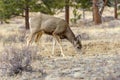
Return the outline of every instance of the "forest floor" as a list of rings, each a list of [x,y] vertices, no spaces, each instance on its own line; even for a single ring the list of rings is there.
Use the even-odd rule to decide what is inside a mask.
[[[40,44],[38,45],[34,43],[29,47],[26,46],[26,42],[24,26],[20,24],[24,22],[22,18],[17,18],[19,19],[15,19],[11,20],[10,24],[0,24],[0,80],[120,80],[120,21],[118,20],[112,20],[108,22],[104,22],[103,24],[98,25],[94,25],[90,23],[85,23],[84,21],[82,25],[78,24],[79,27],[71,27],[72,31],[76,34],[75,35],[81,34],[81,42],[83,47],[81,51],[82,52],[76,52],[72,44],[66,40],[62,40],[62,45],[64,50],[63,50],[66,57],[62,57],[60,54],[60,50],[57,44],[55,46],[55,53],[54,55],[50,54],[52,53],[52,43],[53,39],[52,37],[47,35],[43,35],[39,42]]]

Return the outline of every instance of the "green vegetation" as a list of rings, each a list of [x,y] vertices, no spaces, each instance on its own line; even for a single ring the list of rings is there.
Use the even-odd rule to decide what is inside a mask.
[[[26,4],[30,5],[29,6],[30,11],[38,12],[38,11],[48,14],[55,14],[55,12],[59,9],[63,8],[64,6],[64,0],[42,0],[42,2],[41,2],[38,0],[29,0],[31,1],[27,0],[0,0],[0,19],[3,20],[11,18],[12,16],[16,16],[20,15],[24,16],[24,12]]]
[[[7,22],[7,18],[8,19],[15,16],[25,16],[26,5],[29,10],[27,11],[34,12],[41,12],[46,14],[50,14],[52,15],[57,13],[62,10],[65,6],[65,0],[0,0],[0,21],[2,21]],[[70,0],[69,5],[70,6],[74,8],[73,12],[74,18],[71,19],[71,21],[75,23],[77,20],[81,18],[81,14],[78,12],[78,8],[79,9],[84,11],[82,12],[85,13],[86,10],[91,10],[92,8],[92,0]],[[107,4],[105,5],[110,6],[114,6],[114,0],[107,0]],[[83,13],[83,16],[84,18],[85,16]]]

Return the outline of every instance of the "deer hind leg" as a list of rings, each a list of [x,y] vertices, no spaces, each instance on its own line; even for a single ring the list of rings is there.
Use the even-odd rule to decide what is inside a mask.
[[[43,33],[42,31],[38,33],[37,32],[35,39],[36,44],[41,37]]]
[[[28,38],[27,42],[27,46],[29,46],[32,42],[34,38],[36,43],[37,42],[41,36],[43,32],[41,30],[40,32],[36,32],[32,33],[31,34]]]
[[[53,35],[57,42],[59,46],[61,51],[61,55],[64,57],[65,56],[63,52],[63,49],[61,45],[61,40],[59,36],[54,33],[53,34]]]

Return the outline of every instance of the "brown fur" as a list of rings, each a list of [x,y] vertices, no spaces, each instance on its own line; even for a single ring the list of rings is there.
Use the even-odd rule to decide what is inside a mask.
[[[81,43],[79,39],[80,38],[75,37],[74,33],[72,31],[64,19],[62,19],[48,15],[43,14],[39,13],[41,14],[34,16],[36,17],[31,18],[30,25],[31,34],[29,42],[30,44],[33,39],[35,39],[36,43],[37,42],[43,33],[50,35],[51,35],[56,38],[59,43],[60,43],[60,39],[66,39],[71,42],[74,46],[74,47],[78,47],[76,48],[81,49],[82,45],[81,47]]]

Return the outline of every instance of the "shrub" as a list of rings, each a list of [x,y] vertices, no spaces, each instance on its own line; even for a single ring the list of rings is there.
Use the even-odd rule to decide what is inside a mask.
[[[31,47],[27,47],[25,46],[21,48],[19,48],[12,46],[6,46],[4,49],[4,50],[2,54],[0,62],[1,61],[0,65],[2,66],[0,66],[2,70],[3,75],[7,75],[6,74],[11,76],[19,73],[22,73],[22,71],[32,71],[31,63],[32,61],[36,56],[33,55],[36,55],[37,51],[38,51],[36,47],[32,47],[31,45]]]

